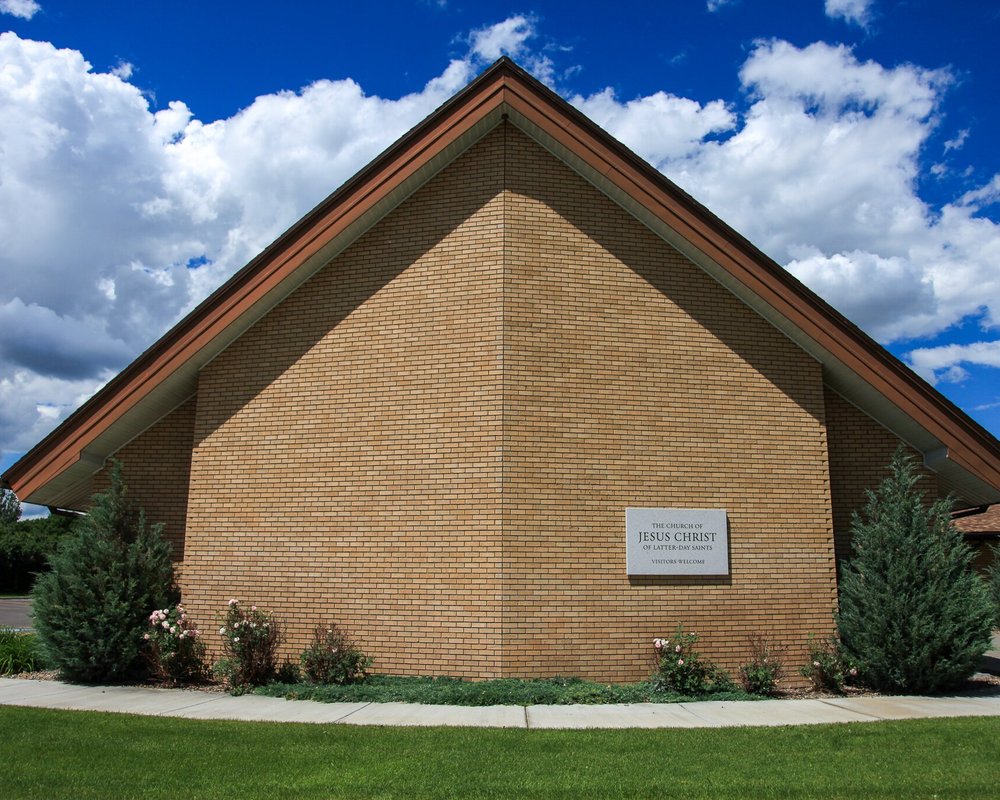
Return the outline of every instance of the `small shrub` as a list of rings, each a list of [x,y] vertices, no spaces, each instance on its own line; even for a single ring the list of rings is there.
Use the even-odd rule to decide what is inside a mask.
[[[317,684],[335,684],[342,685],[354,683],[363,680],[367,675],[367,669],[371,666],[372,660],[356,647],[345,633],[335,623],[328,626],[320,626],[315,629],[312,642],[301,655],[302,672],[309,682]]]
[[[651,681],[654,691],[693,696],[734,689],[733,682],[725,672],[708,660],[701,657],[694,648],[699,636],[693,633],[685,633],[679,625],[674,636],[669,639],[654,638],[653,643],[657,666]]]
[[[152,674],[163,682],[174,684],[201,681],[205,675],[204,653],[205,648],[198,629],[191,623],[183,607],[179,604],[173,607],[155,610],[149,616],[149,630],[142,636],[147,643]]]
[[[994,613],[993,624],[994,629],[1000,629],[1000,545],[993,545],[991,549],[992,551],[992,560],[986,574],[987,587],[993,604]]]
[[[750,653],[750,661],[740,667],[739,674],[740,683],[745,691],[751,694],[767,696],[773,695],[776,691],[784,672],[783,660],[785,653],[784,649],[777,646],[764,634],[755,634],[748,638]]]
[[[301,677],[301,673],[299,665],[290,661],[285,661],[278,667],[274,676],[274,682],[284,684],[296,684],[300,682]]]
[[[149,609],[169,606],[176,599],[170,550],[158,525],[148,526],[143,511],[131,505],[118,463],[111,470],[111,486],[106,492],[94,496],[90,513],[79,520],[51,560],[51,570],[39,577],[34,590],[33,619],[40,640],[54,668],[67,680],[86,682],[122,682],[143,673],[147,666],[143,636],[147,630]]]
[[[33,672],[45,668],[45,662],[36,638],[33,634],[0,627],[0,675],[10,675],[25,672]]]
[[[236,599],[231,599],[219,630],[223,643],[223,657],[215,666],[214,670],[228,685],[233,693],[241,693],[250,687],[262,685],[273,679],[277,670],[277,649],[282,639],[279,623],[268,612],[260,610],[254,604],[246,611]]]
[[[875,491],[868,491],[868,500],[862,514],[855,514],[852,521],[852,558],[843,565],[840,586],[839,637],[843,651],[855,662],[865,683],[873,689],[893,693],[922,693],[939,691],[959,685],[974,673],[990,643],[994,609],[983,581],[971,568],[972,552],[952,524],[949,500],[928,505],[916,487],[919,477],[913,460],[900,448],[889,465],[889,475]]]
[[[838,641],[833,637],[817,640],[814,634],[809,635],[809,661],[800,670],[800,674],[809,680],[814,690],[842,693],[845,683],[853,683],[859,674],[857,667],[845,658]]]

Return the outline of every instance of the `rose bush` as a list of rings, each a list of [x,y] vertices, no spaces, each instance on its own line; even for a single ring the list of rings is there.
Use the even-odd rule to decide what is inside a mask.
[[[694,648],[698,640],[697,634],[684,632],[680,625],[672,638],[655,638],[653,644],[656,660],[656,670],[652,679],[652,684],[655,691],[668,692],[684,695],[701,695],[715,692],[732,690],[734,686],[728,675],[709,660],[701,657]]]
[[[228,685],[232,691],[239,693],[250,687],[265,684],[273,678],[277,671],[277,649],[282,640],[280,626],[270,613],[259,609],[255,604],[245,610],[237,599],[231,599],[228,604],[227,611],[221,622],[219,634],[223,641],[223,658],[216,663],[214,670]]]
[[[151,671],[156,677],[165,682],[174,684],[198,681],[204,678],[205,672],[204,656],[205,648],[198,629],[193,624],[181,604],[171,607],[154,610],[149,617],[149,630],[142,637],[147,644]]]

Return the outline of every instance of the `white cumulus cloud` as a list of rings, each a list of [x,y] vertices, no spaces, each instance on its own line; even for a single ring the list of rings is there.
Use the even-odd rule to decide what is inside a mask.
[[[140,90],[129,82],[121,65],[107,73],[95,72],[79,52],[0,33],[0,209],[0,343],[0,376],[6,376],[0,396],[0,449],[14,452],[32,443],[180,317],[326,195],[472,79],[479,62],[475,55],[453,61],[420,91],[394,100],[367,94],[354,80],[318,81],[300,90],[263,96],[231,118],[203,123],[179,100],[154,113]],[[3,401],[19,393],[17,403]]]
[[[862,27],[867,27],[871,20],[873,0],[825,0],[825,12],[828,17],[836,19],[841,19],[846,22],[856,24]]]
[[[997,198],[1000,176],[935,211],[916,194],[920,150],[936,125],[936,109],[952,81],[950,72],[907,65],[891,68],[857,60],[850,48],[818,42],[802,49],[783,41],[757,42],[739,74],[750,105],[740,119],[733,115],[728,129],[720,113],[688,115],[724,135],[700,142],[698,127],[691,129],[692,146],[670,153],[646,133],[677,114],[675,108],[650,115],[650,98],[640,98],[598,111],[608,129],[841,310],[883,342],[932,334],[970,315],[980,315],[989,327],[1000,323],[1000,226],[979,213]]]
[[[587,97],[575,96],[569,101],[605,129],[615,132],[616,137],[627,143],[641,144],[644,157],[656,163],[689,156],[702,146],[704,138],[712,133],[730,130],[735,125],[736,117],[719,99],[703,105],[695,101],[663,92],[624,101],[619,100],[612,89],[608,88]]]
[[[0,449],[19,452],[32,444],[182,315],[337,186],[467,83],[484,64],[507,52],[551,85],[554,68],[531,16],[517,15],[467,35],[467,54],[450,62],[418,91],[396,99],[372,95],[350,78],[318,81],[302,88],[262,96],[229,119],[198,121],[181,98],[155,111],[121,64],[108,72],[96,72],[79,52],[0,33]],[[818,43],[802,48],[780,41],[756,42],[739,73],[746,99],[739,108],[714,99],[691,100],[662,90],[638,97],[619,97],[610,87],[569,100],[884,342],[935,333],[972,314],[988,328],[1000,323],[1000,228],[981,211],[1000,197],[1000,176],[935,210],[916,194],[920,150],[937,123],[937,109],[953,78],[948,71],[860,62],[848,48]],[[950,361],[911,361],[939,379],[956,377],[972,359],[966,351]]]
[[[1000,340],[978,342],[967,344],[957,344],[915,349],[906,355],[913,369],[932,382],[955,382],[965,379],[968,374],[963,368],[962,364],[993,367],[1000,367]]]
[[[8,14],[22,19],[29,20],[37,13],[41,10],[40,4],[34,0],[0,0],[0,13]]]

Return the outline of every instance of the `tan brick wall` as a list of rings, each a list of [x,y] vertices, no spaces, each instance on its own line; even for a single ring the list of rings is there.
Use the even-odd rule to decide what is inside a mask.
[[[670,634],[679,622],[700,635],[704,652],[733,670],[746,658],[746,636],[765,632],[788,646],[790,662],[802,662],[807,631],[829,632],[835,593],[821,367],[699,269],[513,128],[509,133],[505,287],[504,540],[504,672],[512,675],[569,674],[604,680],[636,680],[648,673],[651,638]],[[628,579],[624,565],[624,509],[629,506],[727,509],[730,523],[731,577]]]
[[[901,442],[898,438],[828,387],[825,392],[836,558],[838,564],[850,555],[850,528],[852,512],[861,510],[866,502],[866,490],[877,488],[887,476],[887,468],[892,457]],[[919,466],[921,477],[917,487],[930,501],[939,497],[939,487],[935,474],[924,467],[920,454],[914,448],[906,447]]]
[[[165,537],[171,544],[173,555],[181,571],[185,553],[185,531],[196,402],[192,397],[119,450],[113,457],[122,463],[124,480],[130,495],[138,506],[143,508],[150,523],[163,523]],[[96,474],[92,482],[92,494],[104,491],[109,487],[109,474],[107,467]]]
[[[352,632],[382,671],[490,676],[499,674],[499,483],[501,387],[502,136],[495,132],[426,186],[279,306],[203,370],[201,375],[188,528],[188,571],[183,588],[190,611],[204,627],[232,596],[272,610],[287,621],[289,655],[301,652],[313,625],[335,618]]]
[[[194,619],[206,630],[231,596],[274,610],[288,625],[287,655],[298,654],[314,624],[334,617],[354,634],[382,672],[476,676],[569,674],[605,680],[636,680],[648,674],[652,639],[682,623],[702,636],[703,651],[732,670],[745,656],[746,635],[767,632],[789,647],[790,673],[802,659],[807,632],[828,633],[835,599],[830,492],[821,367],[707,276],[511,126],[494,131],[348,249],[206,367],[200,377],[186,524],[184,597]],[[729,512],[732,572],[728,578],[627,578],[624,567],[624,508],[631,505],[724,508]]]

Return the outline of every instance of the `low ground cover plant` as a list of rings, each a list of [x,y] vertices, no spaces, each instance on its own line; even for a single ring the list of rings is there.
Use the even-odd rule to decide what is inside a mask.
[[[656,660],[656,668],[651,682],[655,692],[664,692],[696,697],[715,692],[728,692],[736,688],[728,674],[709,660],[701,656],[695,649],[699,637],[694,633],[686,633],[679,625],[671,638],[657,638],[652,641]]]
[[[151,670],[152,674],[161,681],[175,685],[200,682],[205,679],[205,646],[198,629],[189,618],[183,606],[179,604],[175,606],[154,610],[148,618],[149,628],[143,637],[147,644]]]
[[[365,679],[372,662],[351,640],[347,634],[334,622],[328,625],[315,628],[312,641],[301,655],[301,667],[303,676],[309,683],[343,685],[355,683]]]
[[[554,678],[527,680],[505,679],[474,681],[451,677],[403,677],[372,675],[363,682],[343,685],[329,684],[273,683],[256,689],[255,693],[269,696],[325,702],[406,702],[431,704],[477,706],[502,705],[551,705],[662,702],[678,702],[694,700],[743,700],[760,699],[734,688],[697,695],[686,695],[658,690],[648,681],[632,684],[603,684],[575,678]]]
[[[280,624],[270,613],[251,604],[247,609],[235,598],[230,600],[219,630],[223,645],[223,656],[212,669],[234,693],[240,693],[249,688],[265,684],[275,678],[278,671],[277,650],[282,640]]]
[[[40,670],[46,667],[44,656],[34,634],[4,627],[0,627],[0,675],[9,675]]]

